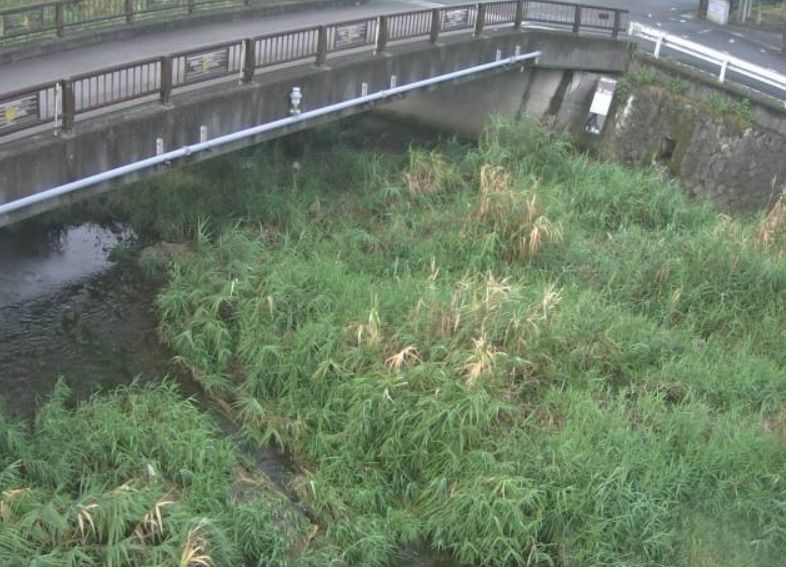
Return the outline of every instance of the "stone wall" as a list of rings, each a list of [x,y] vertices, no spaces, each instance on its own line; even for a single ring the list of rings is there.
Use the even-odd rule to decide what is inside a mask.
[[[600,140],[593,143],[601,156],[631,164],[660,164],[673,175],[680,178],[690,194],[712,200],[721,211],[746,212],[768,207],[782,191],[786,178],[786,111],[776,102],[740,88],[719,85],[711,78],[668,64],[657,63],[639,58],[638,68],[663,73],[679,82],[659,84],[638,84],[631,82],[617,95],[613,111]],[[723,112],[718,106],[719,96],[738,104],[741,111]]]

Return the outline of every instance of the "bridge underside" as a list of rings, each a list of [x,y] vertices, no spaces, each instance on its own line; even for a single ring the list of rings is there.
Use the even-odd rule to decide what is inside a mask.
[[[199,142],[201,133],[213,138],[288,116],[292,86],[300,86],[303,96],[302,109],[309,110],[359,97],[365,88],[369,94],[391,87],[391,77],[398,86],[496,60],[498,50],[503,57],[539,50],[542,54],[535,69],[467,79],[483,79],[483,89],[472,89],[470,84],[448,86],[429,96],[438,96],[444,124],[462,131],[472,131],[476,126],[466,124],[465,117],[501,112],[512,114],[521,110],[539,112],[553,102],[558,90],[564,96],[564,73],[621,73],[626,69],[632,46],[621,41],[537,30],[496,32],[480,37],[447,37],[438,44],[415,43],[394,48],[383,55],[349,55],[329,61],[327,67],[300,66],[281,69],[258,76],[255,83],[240,86],[227,82],[175,97],[168,107],[153,102],[78,121],[72,135],[58,138],[49,132],[0,146],[0,206],[60,185],[156,155],[157,139],[165,152]],[[157,171],[132,173],[75,194],[45,201],[0,217],[0,227],[87,196],[107,190]],[[181,164],[218,155],[279,136],[370,109],[370,104],[304,122],[221,147],[213,152],[190,155]],[[428,99],[416,97],[396,104],[409,116],[417,116],[413,108],[429,108]]]

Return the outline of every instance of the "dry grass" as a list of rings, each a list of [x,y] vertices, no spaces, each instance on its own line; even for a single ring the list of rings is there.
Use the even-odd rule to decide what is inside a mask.
[[[164,534],[163,509],[174,504],[175,500],[165,495],[148,511],[142,521],[136,528],[134,532],[135,538],[141,543],[158,541]]]
[[[537,195],[538,181],[534,181],[528,192],[519,191],[512,187],[511,175],[504,167],[496,165],[485,165],[481,168],[480,179],[480,201],[475,214],[476,220],[489,226],[499,237],[506,251],[506,257],[518,260],[536,255],[549,242],[559,242],[563,239],[561,226],[542,214]]]
[[[412,156],[417,154],[411,154],[410,161],[410,167],[408,171],[404,172],[403,177],[411,195],[416,196],[433,194],[441,190],[438,182],[440,171],[445,170],[445,163],[443,157],[437,154],[429,153],[427,154],[421,154],[419,159]]]
[[[495,350],[493,346],[489,344],[488,338],[486,334],[482,333],[480,337],[472,339],[473,347],[473,351],[471,355],[467,357],[461,370],[467,386],[472,388],[482,378],[490,377],[493,373],[495,365],[496,359],[505,354]]]
[[[4,491],[0,496],[0,519],[7,521],[10,519],[12,511],[12,506],[13,502],[22,496],[31,492],[29,487]]]
[[[757,228],[755,238],[758,245],[764,247],[768,247],[772,245],[784,231],[784,226],[786,226],[786,204],[782,195],[776,203],[761,222]]]
[[[422,363],[422,360],[418,353],[417,349],[413,346],[408,346],[386,359],[385,363],[386,367],[395,372],[399,372],[406,366]]]
[[[211,558],[205,551],[206,543],[206,539],[202,531],[206,522],[202,521],[188,531],[186,538],[181,548],[181,552],[178,564],[178,567],[211,567],[213,563]]]

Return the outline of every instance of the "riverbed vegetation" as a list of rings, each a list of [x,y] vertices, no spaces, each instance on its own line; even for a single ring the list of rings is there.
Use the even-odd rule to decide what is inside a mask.
[[[173,265],[158,301],[161,334],[183,372],[193,377],[239,427],[234,441],[171,384],[136,384],[77,403],[62,383],[29,423],[0,417],[0,563],[5,566],[239,567],[244,566],[382,566],[407,549],[430,547],[473,567],[574,566],[776,567],[786,554],[786,350],[783,346],[786,323],[786,206],[781,202],[756,218],[736,219],[689,200],[657,169],[634,170],[593,160],[535,124],[498,122],[475,145],[465,142],[413,143],[405,153],[367,149],[348,131],[326,130],[310,138],[311,149],[269,144],[150,180],[94,203],[112,214],[123,210],[140,233],[190,243]],[[286,452],[294,467],[284,496],[238,449],[273,445]]]
[[[190,400],[185,400],[172,384],[132,385],[75,405],[68,388],[61,382],[30,424],[0,417],[0,563],[5,567],[195,567],[253,565],[286,565],[290,545],[306,538],[309,524],[238,453],[236,448]]]
[[[593,160],[533,123],[497,123],[473,146],[452,142],[429,148],[412,146],[405,156],[340,147],[326,159],[304,160],[296,173],[267,154],[233,162],[202,192],[190,193],[197,207],[170,226],[171,234],[193,234],[193,251],[177,262],[159,302],[162,334],[182,366],[239,421],[244,441],[261,446],[276,443],[298,467],[289,484],[314,518],[311,544],[297,555],[297,564],[385,565],[402,547],[417,543],[448,552],[460,563],[478,566],[776,566],[786,554],[786,348],[786,273],[783,232],[786,210],[780,201],[766,216],[744,220],[716,214],[710,207],[690,202],[656,169],[634,170]],[[245,181],[236,193],[225,190],[240,177]],[[208,218],[204,199],[221,211]],[[175,183],[198,184],[186,173]],[[227,223],[227,202],[238,213]]]

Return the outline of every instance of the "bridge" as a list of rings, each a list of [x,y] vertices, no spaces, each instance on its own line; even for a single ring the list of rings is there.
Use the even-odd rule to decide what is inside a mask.
[[[383,103],[401,107],[410,115],[431,114],[437,109],[451,109],[454,120],[483,111],[546,110],[559,98],[561,106],[572,92],[574,120],[585,117],[598,73],[622,73],[626,68],[631,46],[619,38],[628,25],[626,10],[544,1],[509,0],[386,14],[278,32],[197,47],[52,81],[0,95],[0,227],[83,197],[180,164],[185,164],[369,109]],[[415,90],[428,91],[414,103],[401,98]]]

